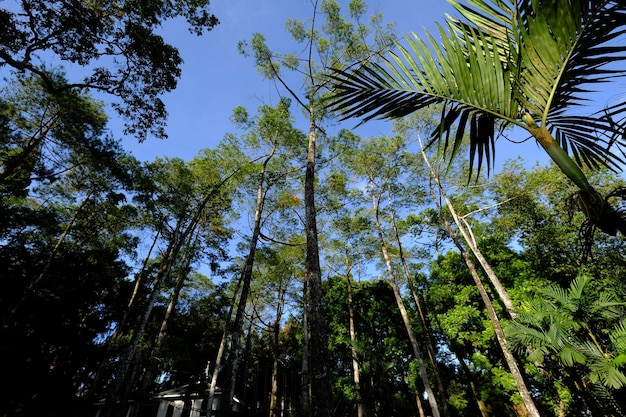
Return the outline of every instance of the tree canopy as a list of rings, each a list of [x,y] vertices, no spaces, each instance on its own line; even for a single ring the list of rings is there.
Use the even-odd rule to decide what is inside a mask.
[[[0,8],[0,21],[3,29],[0,35],[0,64],[37,77],[48,93],[54,94],[69,90],[85,88],[103,92],[116,98],[114,108],[126,121],[126,133],[135,135],[142,141],[150,133],[158,137],[165,137],[165,124],[166,110],[159,96],[163,93],[174,90],[181,75],[180,66],[182,61],[177,49],[167,43],[156,31],[165,21],[178,17],[186,18],[191,32],[200,35],[218,25],[218,18],[209,12],[210,0],[191,1],[181,0],[158,2],[129,0],[116,2],[65,0],[52,1],[22,0],[14,7]],[[85,75],[69,80],[61,80],[50,75],[51,68],[46,64],[52,60],[83,67]]]
[[[313,2],[311,21],[289,20],[286,27],[299,54],[273,52],[264,34],[251,34],[250,62],[279,92],[278,99],[232,109],[229,132],[188,160],[171,155],[139,161],[108,128],[110,102],[127,118],[127,133],[141,140],[165,127],[158,96],[176,87],[181,61],[176,49],[166,45],[161,28],[168,19],[184,20],[195,35],[210,30],[217,22],[206,1],[124,2],[23,1],[1,9],[0,65],[10,69],[0,95],[0,353],[8,363],[1,382],[0,416],[134,416],[179,415],[328,417],[333,416],[621,416],[626,414],[626,242],[618,224],[624,213],[617,200],[626,181],[611,169],[621,167],[621,103],[605,112],[566,122],[570,106],[586,99],[585,85],[623,74],[623,46],[612,44],[623,30],[624,3],[613,1],[453,1],[461,19],[448,20],[441,42],[410,37],[397,55],[388,51],[393,28],[361,0]],[[520,125],[531,134],[546,130],[583,177],[571,176],[565,158],[543,165],[514,158],[488,173],[480,167],[492,162],[495,135],[508,125]],[[329,98],[353,116],[399,116],[387,130],[367,137],[347,127],[325,103]],[[604,224],[584,209],[594,195],[603,201]],[[86,79],[50,64],[59,61],[87,70]],[[463,152],[475,155],[468,160],[453,157]]]

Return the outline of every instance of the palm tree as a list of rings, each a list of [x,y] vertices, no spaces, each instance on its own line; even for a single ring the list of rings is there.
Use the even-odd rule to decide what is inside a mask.
[[[591,85],[608,81],[624,71],[611,65],[626,58],[626,45],[614,40],[626,31],[626,6],[624,0],[467,0],[465,5],[449,0],[462,17],[458,19],[448,16],[445,29],[439,25],[440,43],[428,32],[425,41],[414,34],[405,38],[407,46],[397,45],[399,53],[392,53],[381,63],[362,61],[352,72],[337,70],[334,74],[335,87],[329,106],[342,112],[344,118],[359,117],[365,121],[375,118],[398,118],[436,104],[442,106],[441,118],[429,144],[440,143],[454,159],[468,130],[470,145],[470,166],[476,166],[479,173],[484,161],[489,172],[495,152],[495,142],[505,128],[515,126],[525,129],[549,155],[562,171],[580,189],[571,199],[588,217],[584,225],[588,237],[597,228],[611,235],[626,234],[626,219],[622,212],[608,204],[609,197],[626,197],[626,190],[619,189],[605,197],[601,196],[588,181],[581,167],[596,169],[605,166],[617,171],[623,163],[626,134],[624,127],[626,104],[620,103],[588,116],[573,115],[570,111],[584,102]]]

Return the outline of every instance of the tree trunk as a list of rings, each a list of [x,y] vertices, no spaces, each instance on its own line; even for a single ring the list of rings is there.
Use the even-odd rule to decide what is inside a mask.
[[[507,344],[505,335],[496,312],[485,288],[472,260],[461,244],[456,234],[452,228],[448,220],[443,215],[442,218],[447,232],[460,252],[468,268],[480,294],[495,332],[496,338],[501,349],[505,360],[516,384],[528,416],[533,417],[540,417],[539,412],[530,394],[514,357]],[[434,180],[443,194],[443,189],[439,181],[435,176],[433,171],[423,150],[421,152]],[[434,202],[441,214],[442,210],[431,182],[431,194]]]
[[[309,344],[308,308],[308,301],[309,297],[308,292],[308,286],[305,279],[303,286],[303,305],[302,309],[303,313],[303,338],[302,349],[301,384],[301,401],[302,415],[306,416],[310,414],[311,391],[311,386],[309,364],[309,357],[310,353]]]
[[[77,209],[76,209],[66,227],[57,241],[44,267],[35,281],[31,284],[30,288],[35,289],[44,278],[52,264],[55,257],[77,218],[91,197],[95,193],[92,188],[87,194],[85,198],[81,203]]]
[[[133,306],[142,284],[143,280],[143,276],[145,272],[152,253],[156,245],[161,234],[161,230],[158,230],[155,236],[152,244],[145,258],[141,269],[137,275],[137,277],[134,282],[133,291],[127,305],[127,307],[123,317],[120,323],[120,331],[123,331],[126,326],[128,318],[130,311]],[[119,334],[117,330],[116,328],[116,334]]]
[[[388,189],[388,198],[392,228],[398,249],[400,259],[407,282],[415,303],[418,314],[423,331],[422,333],[425,340],[428,355],[434,374],[438,392],[442,401],[441,407],[443,415],[447,417],[450,415],[447,405],[447,394],[440,374],[435,351],[430,335],[430,328],[427,323],[419,298],[414,288],[411,275],[407,264],[397,226],[395,219],[395,213],[391,196],[391,191]]]
[[[281,280],[279,285],[278,294],[278,302],[273,330],[273,341],[272,346],[273,360],[271,378],[270,409],[269,417],[279,417],[281,414],[281,409],[278,396],[279,384],[278,375],[279,353],[279,342],[280,328],[284,306],[285,299],[286,285],[284,289]]]
[[[372,198],[376,224],[382,253],[388,270],[389,280],[393,290],[395,298],[411,344],[413,348],[418,364],[422,381],[427,394],[428,399],[433,417],[440,417],[439,407],[436,398],[432,389],[424,363],[421,350],[411,324],[409,316],[404,304],[397,282],[389,254],[385,242],[379,216],[379,206],[377,198],[373,192]]]
[[[124,405],[129,393],[132,389],[134,384],[134,377],[133,364],[136,359],[136,354],[138,346],[150,316],[163,282],[169,274],[174,260],[180,249],[180,222],[178,222],[176,228],[165,252],[158,272],[153,282],[153,287],[148,299],[148,303],[145,308],[142,318],[135,329],[129,345],[118,367],[116,374],[116,380],[110,391],[105,410],[105,416],[112,415],[112,416],[121,415],[123,408],[119,405]]]
[[[225,323],[223,332],[222,336],[214,364],[212,375],[209,385],[207,407],[207,413],[210,417],[212,411],[215,400],[215,393],[216,393],[219,371],[222,365],[222,361],[226,347],[230,325],[230,318],[231,314],[228,314],[228,317]]]
[[[535,417],[541,417],[529,392],[515,359],[507,344],[505,335],[496,312],[474,265],[468,253],[457,243],[457,239],[453,238],[463,257],[473,278],[485,305],[489,317],[494,327],[495,334],[509,369],[517,386],[528,416]]]
[[[181,292],[188,277],[189,261],[186,253],[181,261],[182,267],[168,304],[165,314],[163,317],[159,331],[155,339],[151,353],[145,368],[144,374],[141,378],[141,385],[140,392],[145,393],[152,382],[157,366],[158,358],[167,335],[167,331],[170,319],[175,309]]]
[[[471,231],[468,226],[458,215],[452,203],[447,196],[438,176],[432,167],[423,147],[422,143],[420,138],[421,153],[425,163],[430,173],[431,179],[436,183],[456,224],[465,241],[485,272],[505,307],[508,313],[513,318],[517,317],[516,310],[511,299],[506,290],[476,244],[472,236],[470,236]]]
[[[230,332],[232,316],[235,308],[235,305],[241,284],[241,278],[237,283],[236,287],[234,291],[232,301],[225,319],[220,345],[215,360],[213,370],[209,385],[207,407],[208,413],[210,414],[213,408],[219,375],[219,371],[222,365],[224,354],[226,350],[226,346]]]
[[[422,399],[420,398],[419,393],[416,392],[415,395],[415,399],[419,414],[420,417],[426,417],[426,415],[424,411],[422,403]]]
[[[329,417],[331,413],[331,385],[328,367],[328,325],[323,300],[322,280],[320,263],[314,189],[315,185],[315,173],[316,141],[317,137],[313,105],[315,97],[311,96],[309,102],[309,113],[310,119],[304,193],[305,207],[306,239],[306,257],[305,276],[309,289],[309,313],[310,335],[309,343],[310,351],[311,407],[311,417]]]
[[[145,258],[141,269],[137,275],[134,285],[133,292],[128,302],[122,318],[119,322],[107,343],[115,345],[121,335],[125,334],[129,316],[140,288],[143,281],[143,275],[145,271],[153,250],[157,243],[160,235],[160,230],[156,235],[150,248]],[[97,394],[105,371],[110,365],[109,361],[103,360],[100,365],[90,389],[90,394]]]
[[[354,315],[352,291],[352,285],[350,276],[346,275],[348,291],[348,301],[349,323],[349,331],[350,335],[353,377],[356,399],[357,413],[357,417],[364,417],[364,408],[361,390],[360,374],[357,351],[356,348],[356,332],[355,328]]]
[[[232,325],[231,353],[232,357],[231,376],[231,383],[229,399],[231,411],[234,404],[237,368],[239,364],[240,339],[242,331],[242,321],[251,285],[252,278],[257,246],[261,230],[261,223],[265,200],[269,187],[265,185],[265,176],[268,163],[274,155],[276,148],[274,147],[264,161],[261,172],[259,174],[253,231],[250,241],[249,251],[241,274],[241,292]]]

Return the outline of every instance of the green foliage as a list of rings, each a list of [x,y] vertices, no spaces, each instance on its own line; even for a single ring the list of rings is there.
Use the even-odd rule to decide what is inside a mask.
[[[352,282],[357,344],[357,358],[361,371],[361,393],[366,408],[371,414],[384,411],[390,415],[402,415],[412,409],[414,402],[407,375],[406,363],[413,360],[412,352],[391,287],[386,281],[372,281]],[[334,277],[325,281],[325,298],[329,311],[331,331],[329,346],[333,363],[338,364],[334,369],[335,390],[334,394],[341,407],[350,408],[354,397],[354,385],[351,374],[350,336],[348,332],[347,287],[346,278]]]
[[[506,128],[513,126],[523,129],[534,138],[559,168],[579,189],[573,199],[574,204],[586,215],[587,221],[582,228],[589,246],[596,227],[611,236],[619,232],[626,236],[626,219],[620,209],[613,206],[609,197],[622,197],[621,188],[604,196],[592,187],[581,167],[620,169],[623,162],[625,105],[619,103],[587,116],[572,116],[573,109],[584,102],[584,96],[594,84],[605,82],[624,72],[611,64],[624,60],[625,47],[615,44],[614,39],[621,34],[625,11],[622,3],[613,1],[574,3],[567,0],[552,1],[546,6],[543,1],[497,2],[474,0],[467,5],[450,1],[463,18],[447,17],[444,28],[439,26],[440,41],[428,32],[424,40],[415,34],[405,37],[405,45],[396,44],[398,51],[381,63],[368,61],[351,72],[338,67],[330,77],[335,83],[335,89],[328,101],[330,110],[342,112],[345,117],[397,119],[438,104],[442,109],[439,124],[432,130],[429,145],[436,143],[452,150],[449,154],[453,159],[469,134],[469,180],[476,165],[476,179],[485,164],[489,175],[494,160],[496,140]]]
[[[518,350],[525,352],[531,362],[549,369],[564,367],[581,386],[587,387],[587,395],[594,395],[594,385],[601,385],[607,394],[626,385],[626,378],[623,368],[625,351],[623,350],[624,326],[623,316],[626,311],[626,304],[618,300],[610,287],[594,288],[592,277],[585,275],[581,275],[572,281],[568,288],[553,286],[544,289],[539,296],[528,301],[507,330],[511,341]],[[598,398],[597,402],[601,404],[603,400]]]
[[[144,140],[149,133],[165,138],[165,125],[166,109],[158,96],[174,89],[181,74],[180,67],[182,62],[177,49],[166,43],[156,31],[165,21],[181,16],[188,22],[190,31],[198,35],[210,30],[219,22],[209,11],[209,0],[178,0],[166,2],[153,2],[141,0],[131,0],[112,2],[96,0],[85,1],[63,0],[40,1],[27,0],[20,3],[16,10],[0,9],[0,18],[5,29],[0,37],[0,66],[6,65],[18,73],[25,73],[39,80],[49,94],[65,95],[68,91],[89,88],[106,93],[118,100],[114,107],[126,121],[126,133],[136,134],[139,140]],[[78,65],[87,71],[83,79],[60,80],[47,73],[45,58],[50,57],[67,65]]]
[[[263,35],[253,35],[249,51],[263,76],[282,82],[286,72],[312,68],[299,89],[288,89],[292,97],[252,111],[236,106],[231,119],[236,130],[213,149],[204,149],[191,161],[163,157],[140,165],[106,134],[103,106],[60,72],[47,69],[22,52],[39,41],[60,39],[50,30],[74,28],[48,51],[65,61],[97,68],[88,86],[116,94],[133,90],[119,110],[135,119],[128,127],[141,137],[151,130],[159,135],[159,117],[165,115],[156,95],[175,87],[179,56],[152,31],[167,19],[184,15],[197,33],[214,25],[207,1],[135,2],[88,1],[27,2],[23,15],[0,9],[0,20],[8,30],[0,33],[0,63],[23,70],[4,88],[0,106],[0,263],[4,286],[0,298],[0,350],[17,368],[4,374],[2,415],[63,415],[107,394],[118,376],[114,369],[138,333],[142,317],[151,315],[141,334],[133,365],[139,370],[148,363],[177,281],[185,283],[168,325],[166,340],[154,359],[158,364],[152,390],[204,380],[206,364],[215,358],[228,310],[236,297],[239,262],[228,239],[246,230],[234,220],[250,211],[260,185],[265,197],[260,238],[243,325],[244,352],[237,389],[245,403],[258,403],[265,412],[273,361],[278,360],[279,393],[292,410],[301,407],[303,346],[302,287],[306,256],[303,241],[302,166],[308,137],[294,126],[291,103],[304,107],[317,128],[328,114],[319,107],[328,68],[344,70],[349,60],[360,61],[389,46],[390,28],[360,0],[319,2],[317,27],[292,19],[286,25],[294,40],[318,53],[311,63],[308,56],[273,53]],[[351,414],[357,395],[352,373],[353,343],[349,330],[347,283],[352,285],[356,351],[366,415],[413,415],[422,381],[390,285],[366,279],[380,275],[380,256],[369,204],[376,197],[383,222],[394,216],[419,300],[426,314],[426,328],[414,327],[432,336],[452,415],[520,415],[521,401],[495,340],[494,331],[462,256],[453,249],[441,225],[450,213],[437,211],[427,204],[428,183],[411,139],[432,126],[433,112],[398,123],[393,136],[363,140],[347,129],[325,138],[328,146],[316,152],[322,162],[316,188],[324,263],[330,274],[324,285],[330,327],[328,367],[337,414]],[[525,167],[521,161],[510,163],[487,184],[480,179],[450,197],[473,231],[476,243],[515,301],[519,315],[506,326],[535,397],[545,415],[611,415],[623,410],[626,385],[625,252],[623,239],[601,235],[583,256],[579,256],[579,229],[586,217],[572,211],[571,188],[557,168]],[[432,81],[434,89],[455,89],[477,95],[472,103],[443,108],[443,150],[453,155],[464,150],[463,137],[452,130],[465,127],[489,138],[491,121],[468,109],[475,104],[495,105],[501,83],[493,82],[494,90],[478,90],[461,78],[467,71],[485,73],[505,57],[483,51],[507,50],[502,39],[481,32],[484,25],[499,29],[507,14],[490,21],[481,18],[496,9],[472,10],[484,2],[473,0],[458,9],[473,25],[451,21],[441,51],[462,51],[464,59],[449,64],[423,60],[411,71],[416,76],[439,72],[460,85]],[[126,45],[122,55],[143,72],[122,81],[113,71],[98,67],[98,53],[120,54],[114,39]],[[605,170],[588,175],[603,193],[624,182]],[[529,24],[542,26],[556,19],[550,12],[528,14]],[[461,179],[469,170],[466,166],[449,165],[447,173]],[[489,159],[489,139],[469,148]],[[586,143],[570,130],[558,143]],[[528,110],[541,104],[539,95],[531,102],[512,91]],[[574,88],[588,70],[584,63],[574,70]],[[586,56],[602,53],[598,43],[609,35],[600,28],[598,42]],[[466,55],[469,36],[474,36],[478,56]],[[408,46],[423,55],[427,44],[412,39]],[[48,12],[68,5],[66,14],[54,20]],[[567,119],[551,112],[557,132]],[[523,44],[522,58],[530,58],[535,46]],[[510,96],[502,110],[519,111]],[[557,110],[570,97],[554,95]],[[622,10],[610,9],[608,28]],[[575,146],[568,150],[584,159],[587,152]],[[398,71],[409,55],[391,63]],[[543,39],[549,31],[522,34]],[[390,244],[394,263],[401,252]],[[464,182],[447,180],[452,189]],[[544,77],[531,67],[530,77]],[[419,321],[407,302],[413,322]],[[403,104],[434,104],[411,100]],[[548,42],[565,42],[553,35]],[[115,26],[128,31],[111,33]]]
[[[0,231],[0,259],[4,284],[0,301],[2,305],[0,340],[0,351],[17,365],[7,370],[2,388],[8,397],[0,412],[15,415],[47,414],[52,415],[66,415],[68,406],[79,411],[83,405],[81,396],[106,354],[102,341],[113,323],[119,320],[124,307],[123,301],[131,291],[125,279],[130,271],[126,261],[136,247],[137,241],[129,232],[129,223],[135,218],[136,210],[125,202],[124,193],[133,159],[121,153],[115,142],[108,143],[96,137],[93,141],[100,146],[88,159],[80,154],[84,148],[69,146],[63,152],[68,160],[81,161],[81,165],[57,178],[54,182],[0,197],[1,226]]]
[[[19,75],[2,89],[5,105],[0,106],[0,116],[1,130],[5,133],[0,136],[0,193],[12,195],[17,194],[24,195],[30,185],[57,179],[74,166],[84,164],[88,161],[92,164],[110,164],[115,154],[120,154],[119,145],[103,136],[107,118],[103,110],[103,104],[94,100],[90,95],[71,90],[55,94],[48,92],[39,78]],[[52,72],[46,74],[57,83],[65,82],[64,73]]]
[[[623,48],[603,48],[619,33],[624,11],[618,2],[587,3],[583,6],[563,0],[546,8],[541,1],[499,2],[493,7],[488,2],[476,0],[467,5],[451,1],[463,19],[448,17],[444,27],[439,26],[440,42],[427,32],[425,40],[414,34],[405,38],[407,46],[397,45],[398,51],[382,64],[368,63],[352,73],[337,71],[338,89],[333,101],[349,117],[363,117],[367,120],[375,117],[396,118],[445,102],[439,127],[433,130],[433,140],[453,140],[455,149],[460,146],[465,133],[469,133],[471,164],[477,156],[478,172],[484,162],[491,164],[497,133],[508,125],[535,126],[533,120],[555,130],[558,143],[573,154],[579,164],[585,163],[596,167],[603,164],[619,164],[619,156],[601,146],[610,142],[592,132],[593,128],[607,133],[607,137],[621,134],[621,127],[612,124],[610,118],[618,116],[624,109],[620,104],[607,111],[608,120],[601,114],[577,119],[564,115],[564,110],[579,103],[583,99],[579,94],[588,90],[580,86],[605,81],[620,70],[609,68],[610,63],[623,59]],[[598,66],[603,66],[605,70],[598,72]]]

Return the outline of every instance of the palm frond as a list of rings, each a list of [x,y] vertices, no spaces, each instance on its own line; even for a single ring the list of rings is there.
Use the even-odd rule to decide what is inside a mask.
[[[578,348],[571,344],[567,344],[562,347],[562,349],[558,352],[561,362],[567,366],[571,367],[577,364],[586,364],[586,357]]]
[[[554,134],[555,139],[564,150],[573,156],[579,165],[595,169],[606,167],[617,172],[624,163],[622,150],[618,155],[610,149],[616,143],[622,147],[626,144],[624,140],[615,138],[617,126],[602,118],[578,116],[556,116],[549,119],[549,125]]]
[[[597,383],[591,383],[590,386],[590,391],[593,397],[597,404],[604,413],[608,416],[624,416],[624,415],[621,409],[620,403],[617,402],[612,390],[601,384]]]
[[[591,85],[608,81],[612,77],[623,74],[623,69],[616,66],[610,68],[610,64],[626,59],[626,46],[619,42],[615,42],[616,38],[626,33],[626,9],[623,2],[611,0],[571,2],[567,0],[559,0],[556,5],[557,9],[563,7],[562,2],[569,3],[574,13],[569,14],[574,20],[568,20],[556,26],[563,29],[564,33],[555,33],[555,37],[573,36],[571,46],[567,48],[569,55],[561,72],[561,81],[555,97],[554,104],[550,107],[554,110],[569,106],[577,102],[585,102],[582,96],[576,96],[576,92],[586,93]],[[554,18],[559,21],[569,16],[558,12]]]
[[[440,96],[424,94],[417,94],[400,86],[394,82],[391,74],[379,64],[374,63],[369,66],[364,66],[360,70],[350,73],[338,70],[330,77],[339,82],[335,89],[336,94],[332,98],[332,107],[344,109],[342,119],[355,117],[362,119],[362,123],[375,118],[395,118],[402,117],[426,107],[444,101]]]
[[[614,361],[612,356],[599,351],[593,343],[588,342],[581,349],[588,360],[587,365],[589,369],[588,378],[593,383],[599,383],[606,387],[614,389],[618,389],[626,385],[626,376],[619,368]]]
[[[390,55],[380,63],[368,62],[353,72],[336,71],[331,77],[336,82],[328,105],[343,113],[343,118],[358,117],[365,121],[375,118],[395,118],[404,116],[434,104],[445,103],[439,125],[433,132],[431,143],[443,141],[453,149],[450,157],[454,157],[465,134],[469,133],[471,165],[477,164],[479,173],[484,162],[488,166],[493,163],[497,133],[505,126],[512,124],[526,126],[525,114],[538,124],[550,127],[560,146],[573,156],[577,164],[597,168],[605,165],[616,170],[624,161],[626,105],[615,106],[608,111],[583,118],[566,117],[564,112],[574,105],[584,103],[584,96],[594,84],[605,82],[625,71],[611,64],[626,59],[626,45],[615,42],[617,36],[625,33],[626,9],[622,1],[529,0],[525,1],[495,0],[466,0],[465,4],[449,0],[463,18],[447,17],[447,25],[438,27],[440,42],[427,32],[425,40],[413,34],[397,45],[398,53]],[[610,148],[615,144],[621,150],[620,154]]]
[[[611,341],[615,349],[619,354],[619,357],[626,358],[626,319],[623,319],[614,327],[612,331],[609,335]]]

